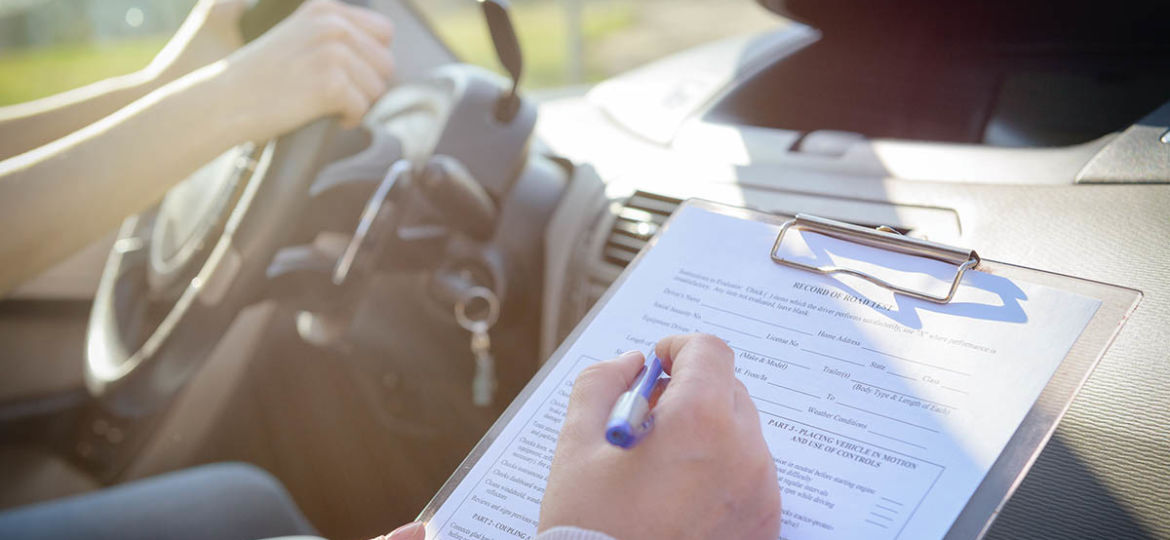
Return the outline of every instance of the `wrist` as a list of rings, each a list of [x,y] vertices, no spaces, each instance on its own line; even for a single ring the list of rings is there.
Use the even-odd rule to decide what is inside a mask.
[[[270,136],[271,120],[266,120],[262,113],[268,103],[257,100],[256,81],[248,76],[248,71],[235,64],[233,56],[228,57],[196,71],[207,79],[202,83],[212,89],[207,92],[215,101],[209,105],[220,126],[228,132],[223,135],[231,140],[233,145],[265,139]]]
[[[160,88],[183,77],[194,70],[184,69],[179,64],[178,52],[172,43],[168,43],[163,48],[152,60],[149,64],[136,73],[139,78],[154,89]]]
[[[206,96],[207,118],[212,119],[222,140],[230,141],[233,146],[258,139],[263,128],[253,110],[256,105],[247,99],[246,81],[240,79],[239,69],[230,69],[229,60],[221,60],[193,72],[199,80],[198,84],[207,88],[201,94]]]
[[[226,62],[220,61],[206,66],[165,84],[154,93],[161,99],[173,99],[183,111],[184,122],[177,124],[175,128],[192,130],[191,141],[204,141],[224,149],[252,140],[252,134],[256,132],[251,116],[240,111],[241,105],[237,90],[238,85],[232,78],[231,70],[226,69]]]

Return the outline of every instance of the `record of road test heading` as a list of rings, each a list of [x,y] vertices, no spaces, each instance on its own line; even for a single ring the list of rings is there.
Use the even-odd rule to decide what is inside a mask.
[[[963,539],[980,538],[1044,446],[1067,407],[1141,296],[1136,290],[980,259],[976,252],[806,216],[794,220],[693,199],[682,206],[530,382],[421,514],[430,540],[527,539],[535,536],[540,502],[573,381],[584,367],[627,350],[650,351],[657,339],[673,334],[704,331],[725,339],[736,355],[736,370],[758,407],[765,439],[775,459],[783,503],[780,538],[793,540],[836,539]]]

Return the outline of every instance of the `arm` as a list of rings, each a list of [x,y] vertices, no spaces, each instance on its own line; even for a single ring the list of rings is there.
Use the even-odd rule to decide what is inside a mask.
[[[273,137],[326,114],[340,114],[346,124],[355,125],[376,98],[384,92],[392,69],[388,46],[392,30],[388,21],[373,12],[324,0],[308,3],[268,34],[224,60],[209,65],[155,91],[91,125],[37,149],[0,163],[0,294],[71,253],[114,226],[125,216],[141,210],[159,199],[173,184],[234,144]]]
[[[160,81],[146,70],[107,79],[79,88],[30,102],[0,108],[0,158],[12,157],[52,141],[93,122],[157,88]]]
[[[722,340],[708,335],[669,336],[658,343],[655,350],[672,379],[653,406],[655,429],[638,447],[627,451],[607,444],[603,435],[611,407],[637,375],[645,360],[639,352],[627,353],[614,360],[594,364],[580,374],[573,385],[565,422],[560,432],[540,513],[539,530],[551,539],[591,539],[601,532],[621,540],[660,538],[684,539],[731,538],[746,540],[776,540],[780,524],[780,494],[773,460],[764,440],[756,408],[743,384],[734,377],[734,354]],[[616,486],[637,486],[637,489],[621,489]]]
[[[722,340],[705,334],[664,337],[655,348],[672,380],[657,397],[652,396],[655,430],[635,449],[623,450],[607,444],[603,433],[613,404],[638,374],[645,360],[640,352],[628,352],[615,359],[594,364],[582,372],[573,384],[565,421],[560,432],[541,507],[536,540],[582,540],[703,539],[774,540],[779,536],[781,505],[775,466],[763,437],[758,413],[744,385],[734,377],[734,354]],[[374,540],[424,540],[426,531],[423,523],[415,522]]]
[[[11,157],[49,143],[96,121],[140,98],[169,82],[197,68],[224,57],[242,44],[237,23],[246,3],[242,0],[200,0],[175,35],[147,67],[137,72],[107,79],[79,88],[30,102],[0,108],[0,159]]]
[[[7,290],[87,244],[95,231],[109,231],[125,216],[161,197],[171,183],[159,179],[178,179],[239,140],[226,122],[204,122],[199,111],[215,109],[226,89],[219,79],[224,67],[220,65],[198,71],[81,130],[49,144],[0,163],[0,253],[0,290]]]

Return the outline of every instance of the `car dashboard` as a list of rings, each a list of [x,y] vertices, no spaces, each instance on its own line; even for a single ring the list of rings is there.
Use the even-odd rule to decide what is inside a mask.
[[[584,95],[542,101],[536,133],[547,150],[580,165],[552,217],[545,240],[545,277],[541,331],[542,359],[550,354],[684,199],[699,198],[784,215],[804,213],[870,226],[887,225],[907,235],[978,250],[986,258],[1139,289],[1146,296],[1084,387],[1041,456],[990,532],[988,537],[1146,537],[1170,527],[1165,510],[1166,464],[1170,459],[1165,426],[1170,422],[1170,364],[1162,344],[1170,335],[1165,322],[1170,311],[1170,289],[1165,280],[1170,251],[1170,136],[1170,103],[1154,109],[1132,125],[1082,141],[1058,146],[1018,146],[880,138],[834,130],[813,131],[768,127],[718,114],[748,81],[819,40],[818,31],[795,23],[772,33],[722,41],[665,59],[598,85]]]

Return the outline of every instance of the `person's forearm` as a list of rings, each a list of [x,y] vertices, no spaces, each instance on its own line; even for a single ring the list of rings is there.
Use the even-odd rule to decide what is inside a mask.
[[[222,59],[242,45],[238,23],[246,5],[238,0],[200,0],[175,34],[147,66],[137,72],[108,79],[31,102],[0,108],[0,161],[49,143],[107,116],[154,90],[209,63]]]
[[[0,160],[12,157],[49,143],[97,121],[160,87],[166,80],[158,70],[148,68],[140,71],[99,81],[89,85],[29,102],[0,108]]]
[[[0,284],[0,295],[115,227],[125,216],[141,211],[158,200],[176,182],[226,149],[245,140],[247,133],[237,125],[238,111],[227,110],[233,105],[219,64],[212,64],[170,84],[84,128],[44,146],[0,162]]]

